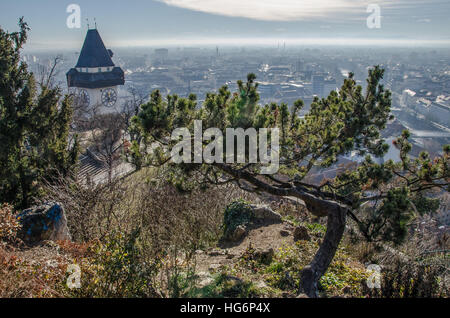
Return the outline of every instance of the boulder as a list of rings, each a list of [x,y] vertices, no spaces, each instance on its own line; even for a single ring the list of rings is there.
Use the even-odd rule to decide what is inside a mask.
[[[310,241],[311,239],[311,238],[306,227],[302,226],[299,226],[294,229],[294,240],[295,242],[303,240],[304,241]]]
[[[253,211],[254,218],[259,220],[272,222],[277,223],[281,223],[282,219],[281,215],[273,211],[272,209],[265,205],[251,205],[251,207]]]
[[[60,241],[71,240],[71,236],[67,224],[67,220],[65,212],[61,204],[50,202],[39,206],[33,207],[22,212],[16,217],[21,224],[22,228],[19,234],[24,241],[32,243],[36,243],[47,240],[54,241]]]
[[[247,235],[249,230],[251,230],[262,225],[282,223],[282,217],[267,206],[263,205],[256,205],[248,204],[244,202],[236,201],[229,205],[229,206],[225,212],[224,223],[226,230],[222,239],[224,241],[235,243],[242,241]]]
[[[213,283],[214,281],[213,277],[207,272],[199,272],[197,275],[197,288],[203,288]]]
[[[221,269],[222,267],[222,265],[218,263],[212,263],[214,264],[210,264],[208,270],[211,272],[215,272]]]
[[[236,227],[236,228],[230,237],[230,241],[234,242],[238,242],[239,241],[245,237],[247,233],[247,230],[245,226],[241,225],[240,225]]]

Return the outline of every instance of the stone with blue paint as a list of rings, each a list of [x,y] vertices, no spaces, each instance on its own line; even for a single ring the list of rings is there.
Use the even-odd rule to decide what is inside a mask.
[[[67,224],[67,220],[63,206],[59,203],[49,202],[42,205],[27,209],[20,213],[17,217],[22,226],[22,229],[20,235],[24,241],[31,243],[35,243],[48,240],[57,241],[62,241],[71,240],[71,236]]]

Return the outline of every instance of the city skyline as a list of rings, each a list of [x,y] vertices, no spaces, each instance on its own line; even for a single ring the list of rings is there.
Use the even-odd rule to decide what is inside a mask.
[[[89,2],[85,0],[74,2],[47,0],[37,3],[21,0],[1,4],[0,23],[1,27],[10,31],[17,30],[17,21],[21,15],[32,29],[27,49],[76,49],[85,36],[88,18],[92,29],[95,20],[105,40],[111,47],[148,46],[170,46],[259,45],[263,46],[290,45],[332,45],[423,46],[450,47],[449,22],[447,17],[450,7],[449,1],[434,0],[390,1],[340,0],[336,1],[322,0],[318,1],[266,0],[229,1],[225,2],[217,0],[161,0],[145,1],[133,0],[125,3],[117,0]],[[81,9],[81,29],[71,29],[65,24],[69,15],[66,11],[69,4],[78,4]],[[380,28],[368,28],[366,19],[373,13],[367,12],[368,4],[380,6],[381,22]]]

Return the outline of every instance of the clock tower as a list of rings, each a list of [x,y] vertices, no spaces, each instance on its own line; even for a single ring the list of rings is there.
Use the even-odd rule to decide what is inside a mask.
[[[76,66],[67,73],[67,80],[69,88],[84,106],[95,107],[101,106],[108,107],[112,107],[116,105],[118,97],[118,86],[124,85],[125,81],[123,71],[120,67],[116,67],[112,60],[113,54],[112,50],[107,50],[103,42],[97,29],[89,29]]]

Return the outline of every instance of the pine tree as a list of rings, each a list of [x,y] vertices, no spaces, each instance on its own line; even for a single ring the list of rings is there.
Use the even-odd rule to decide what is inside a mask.
[[[356,83],[352,73],[345,81],[339,92],[332,91],[326,99],[315,98],[309,111],[303,119],[297,116],[304,104],[301,100],[296,101],[290,111],[286,104],[259,105],[258,85],[253,74],[248,75],[247,83],[238,82],[237,92],[232,94],[226,85],[216,93],[208,93],[202,107],[197,107],[195,96],[183,99],[173,95],[164,100],[158,92],[153,93],[150,101],[141,107],[141,111],[134,121],[141,129],[148,146],[136,147],[132,150],[147,149],[158,141],[161,145],[161,151],[156,150],[141,161],[149,165],[169,165],[173,179],[179,187],[206,186],[234,182],[247,191],[264,192],[277,196],[296,197],[304,201],[310,213],[319,217],[328,217],[327,230],[323,241],[313,260],[303,270],[299,291],[313,297],[317,295],[319,278],[324,275],[336,252],[345,230],[348,218],[355,222],[365,238],[370,241],[391,241],[397,244],[405,238],[408,223],[421,207],[431,207],[435,204],[416,204],[423,201],[422,193],[432,188],[449,189],[449,170],[450,146],[445,146],[441,156],[432,160],[426,152],[416,159],[408,157],[412,146],[408,141],[409,134],[406,130],[395,142],[401,153],[401,161],[378,164],[373,158],[384,156],[389,148],[380,134],[390,118],[391,94],[380,84],[384,71],[377,66],[369,70],[366,90]],[[202,120],[204,130],[213,127],[219,128],[225,137],[225,128],[280,128],[280,171],[278,175],[261,174],[261,164],[231,164],[227,163],[195,164],[170,164],[170,152],[165,151],[177,142],[167,143],[174,128],[187,127],[192,131],[195,120]],[[315,167],[327,168],[337,163],[339,157],[355,151],[366,158],[356,169],[341,172],[332,180],[326,180],[320,185],[308,182],[307,175]]]
[[[27,64],[22,61],[20,53],[26,41],[29,29],[26,23],[21,18],[19,22],[20,32],[9,33],[0,28],[0,143],[2,147],[0,154],[0,202],[13,204],[17,208],[26,208],[39,193],[41,182],[45,180],[50,182],[60,175],[67,175],[73,168],[77,160],[78,148],[78,143],[75,137],[74,142],[69,143],[69,131],[72,115],[71,99],[66,95],[63,99],[60,87],[51,87],[37,83],[32,73],[28,71]]]

